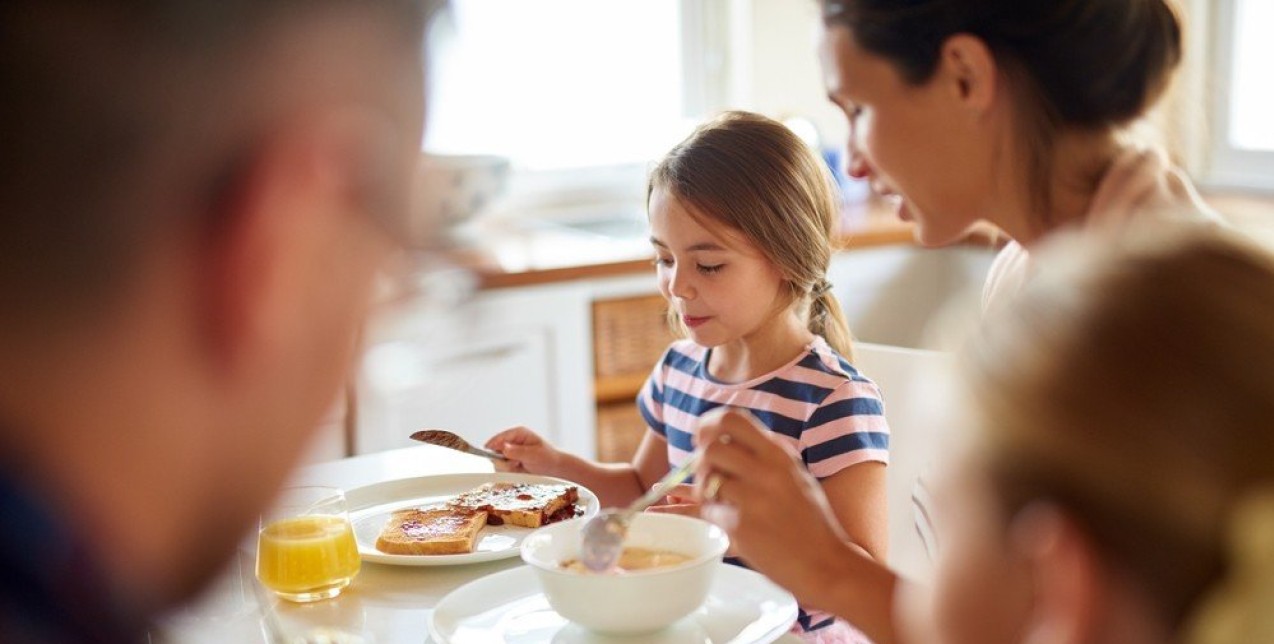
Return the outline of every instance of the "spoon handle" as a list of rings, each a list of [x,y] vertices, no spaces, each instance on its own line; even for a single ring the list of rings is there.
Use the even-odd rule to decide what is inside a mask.
[[[698,465],[702,455],[702,449],[696,449],[685,461],[672,470],[656,483],[644,494],[627,507],[624,511],[625,517],[629,517],[645,509],[665,496],[670,489],[686,480]]]

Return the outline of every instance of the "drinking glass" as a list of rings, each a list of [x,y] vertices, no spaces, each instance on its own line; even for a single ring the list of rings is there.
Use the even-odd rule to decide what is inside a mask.
[[[343,491],[330,487],[312,486],[285,489],[277,505],[261,517],[256,566],[256,575],[261,584],[282,598],[300,603],[332,598],[340,594],[360,570],[361,562]]]

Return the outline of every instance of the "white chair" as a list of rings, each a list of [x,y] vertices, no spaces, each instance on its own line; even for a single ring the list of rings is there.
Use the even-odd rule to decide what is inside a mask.
[[[888,561],[891,568],[914,581],[928,582],[931,576],[931,560],[915,526],[915,510],[912,498],[917,479],[936,458],[938,438],[943,429],[940,424],[944,415],[938,410],[946,403],[937,385],[944,370],[949,368],[950,355],[940,352],[866,343],[855,343],[853,365],[879,386],[885,401],[885,415],[890,427],[890,463],[887,469],[887,493],[889,508],[889,546]]]

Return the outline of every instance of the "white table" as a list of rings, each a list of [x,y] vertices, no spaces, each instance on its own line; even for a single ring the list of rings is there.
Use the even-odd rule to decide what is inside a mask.
[[[280,618],[287,626],[333,620],[347,628],[369,635],[376,644],[419,644],[430,641],[427,628],[434,607],[442,597],[461,585],[490,574],[523,565],[518,557],[493,562],[459,566],[431,567],[404,567],[365,563],[355,581],[336,599],[303,606],[274,601]],[[158,640],[193,644],[234,642],[248,644],[267,643],[255,588],[254,565],[247,545],[201,600],[165,619],[157,634]],[[313,465],[298,471],[293,484],[335,486],[347,490],[383,481],[431,475],[494,471],[490,461],[443,448],[423,445]],[[782,642],[800,642],[797,638],[785,636]]]

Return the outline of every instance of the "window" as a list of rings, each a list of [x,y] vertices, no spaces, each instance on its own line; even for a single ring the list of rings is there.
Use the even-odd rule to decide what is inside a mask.
[[[1214,109],[1211,183],[1228,186],[1274,190],[1274,118],[1274,85],[1269,82],[1269,65],[1274,59],[1274,40],[1269,37],[1268,30],[1274,23],[1274,3],[1269,0],[1221,0],[1217,5],[1214,53],[1216,57],[1216,103]]]
[[[704,60],[700,5],[713,0],[453,0],[440,26],[441,44],[433,56],[425,147],[428,151],[453,154],[486,153],[510,157],[515,171],[513,188],[595,189],[600,181],[640,187],[647,164],[680,140],[704,112],[702,65],[687,66],[686,59]]]

